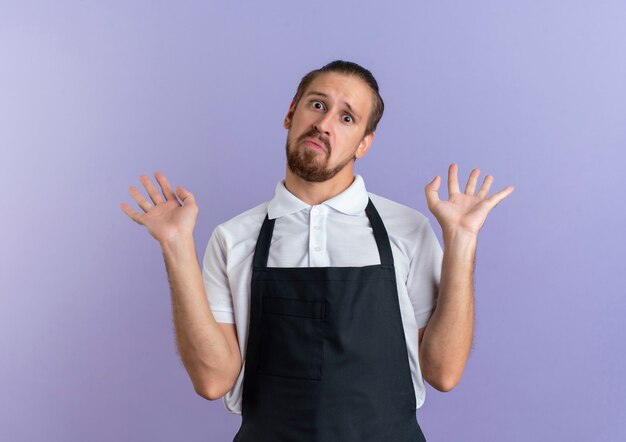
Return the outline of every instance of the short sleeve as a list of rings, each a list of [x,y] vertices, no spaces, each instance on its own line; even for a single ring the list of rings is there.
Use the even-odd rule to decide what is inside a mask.
[[[437,302],[440,280],[443,255],[443,251],[436,235],[430,224],[429,220],[425,219],[417,234],[415,250],[410,262],[410,266],[407,279],[407,291],[412,304],[416,318],[418,328],[422,328],[426,326],[436,306]]]
[[[235,323],[232,297],[226,269],[227,257],[219,233],[219,226],[213,232],[210,238],[204,255],[202,275],[205,290],[211,310],[217,322],[224,323]]]

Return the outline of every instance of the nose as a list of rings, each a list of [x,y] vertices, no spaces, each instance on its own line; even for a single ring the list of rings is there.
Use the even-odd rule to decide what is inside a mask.
[[[332,123],[333,113],[329,111],[321,114],[320,118],[315,122],[314,127],[318,132],[323,133],[327,136],[329,136]]]

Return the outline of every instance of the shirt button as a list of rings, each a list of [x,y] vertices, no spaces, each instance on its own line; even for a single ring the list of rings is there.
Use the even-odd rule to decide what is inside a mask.
[[[319,211],[317,208],[314,208],[312,211],[313,214],[316,215],[320,212]]]
[[[320,230],[320,226],[314,226],[315,231],[316,230]]]
[[[318,252],[322,249],[319,247],[315,247],[314,251],[315,250],[317,252]]]

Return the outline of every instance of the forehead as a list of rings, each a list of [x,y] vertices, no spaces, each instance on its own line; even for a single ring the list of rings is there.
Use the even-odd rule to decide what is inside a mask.
[[[373,99],[371,90],[367,84],[361,79],[355,76],[351,76],[334,72],[328,72],[319,75],[312,81],[303,94],[305,97],[314,92],[321,92],[329,96],[332,100],[337,101],[341,104],[346,102],[355,108],[361,111],[362,115],[366,114],[370,107]]]

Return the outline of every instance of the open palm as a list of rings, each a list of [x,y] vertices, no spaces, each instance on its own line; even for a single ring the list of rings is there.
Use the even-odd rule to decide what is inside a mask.
[[[145,213],[141,213],[134,210],[126,203],[122,203],[120,207],[133,221],[145,226],[154,238],[161,243],[180,236],[192,235],[198,211],[198,207],[192,194],[181,186],[177,187],[175,194],[165,175],[161,172],[156,172],[155,176],[162,189],[165,199],[149,178],[144,175],[140,176],[141,181],[150,196],[152,203],[142,196],[135,186],[130,187],[129,192],[138,205]],[[178,201],[177,196],[182,200],[183,204]]]
[[[425,188],[428,207],[440,224],[443,232],[452,232],[460,229],[466,232],[477,235],[483,225],[490,210],[494,208],[498,203],[513,192],[513,186],[509,186],[488,198],[486,198],[494,178],[490,174],[486,176],[477,194],[474,194],[478,177],[480,173],[479,169],[472,169],[464,194],[460,192],[457,173],[458,167],[456,163],[452,163],[449,168],[448,175],[448,189],[449,197],[447,201],[439,199],[438,191],[441,183],[440,177],[436,176]]]

